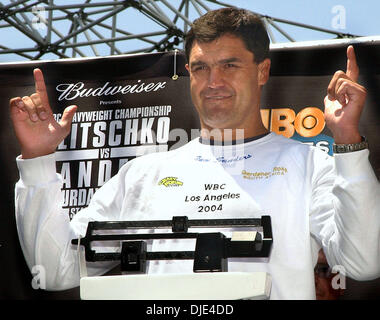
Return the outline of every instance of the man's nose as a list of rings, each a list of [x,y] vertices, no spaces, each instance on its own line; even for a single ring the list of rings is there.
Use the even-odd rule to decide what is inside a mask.
[[[211,88],[218,88],[224,86],[224,76],[222,71],[219,67],[215,67],[210,69],[209,76],[208,87]]]

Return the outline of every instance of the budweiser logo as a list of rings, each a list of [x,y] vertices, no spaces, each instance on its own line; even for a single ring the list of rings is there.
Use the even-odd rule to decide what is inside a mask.
[[[86,88],[83,82],[71,83],[60,84],[56,86],[56,90],[61,93],[58,99],[59,101],[66,100],[72,100],[80,97],[81,98],[93,96],[94,97],[108,96],[112,96],[118,94],[127,94],[144,93],[161,90],[165,88],[166,82],[156,82],[145,83],[138,79],[137,83],[123,86],[119,85],[111,85],[110,82],[106,82],[102,87],[92,88]]]

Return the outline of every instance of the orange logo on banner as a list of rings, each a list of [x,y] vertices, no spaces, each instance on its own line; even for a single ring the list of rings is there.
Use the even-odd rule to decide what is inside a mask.
[[[316,136],[322,132],[325,126],[324,114],[318,107],[308,107],[303,109],[296,115],[295,111],[289,108],[269,109],[261,109],[261,114],[264,125],[269,130],[277,133],[289,138],[293,136],[295,131],[301,136],[306,137],[312,137]]]

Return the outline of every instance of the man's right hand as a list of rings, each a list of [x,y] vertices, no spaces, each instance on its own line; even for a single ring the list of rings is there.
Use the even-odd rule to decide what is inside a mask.
[[[16,136],[20,144],[22,158],[26,159],[38,157],[54,153],[57,147],[69,133],[71,128],[71,123],[76,110],[78,106],[73,105],[66,108],[59,123],[54,118],[48,99],[46,88],[42,71],[39,69],[34,69],[34,76],[36,92],[29,96],[12,98],[10,101],[10,113]]]

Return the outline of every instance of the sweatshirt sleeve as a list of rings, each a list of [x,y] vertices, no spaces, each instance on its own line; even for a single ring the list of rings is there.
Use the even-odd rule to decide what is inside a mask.
[[[344,154],[336,154],[332,157],[319,153],[313,156],[313,163],[314,171],[312,179],[312,195],[310,207],[310,226],[312,234],[322,246],[328,262],[330,266],[343,266],[347,276],[356,280],[371,280],[380,276],[380,185],[368,160],[369,150],[363,150]]]
[[[88,222],[92,216],[97,219],[107,210],[102,207],[102,212],[98,213],[96,206],[84,209],[78,213],[83,218],[70,221],[68,214],[62,209],[63,197],[61,190],[62,186],[62,177],[56,173],[55,154],[24,160],[19,157],[16,159],[20,177],[15,187],[15,209],[17,229],[22,250],[30,271],[36,266],[42,267],[45,273],[45,290],[64,290],[78,286],[80,280],[76,246],[71,244],[71,240],[79,235],[84,236]],[[87,270],[89,275],[101,275],[115,265],[110,263],[93,265],[87,262]],[[109,187],[113,188],[111,182]],[[88,211],[93,211],[92,215]],[[109,218],[112,219],[112,213]]]

